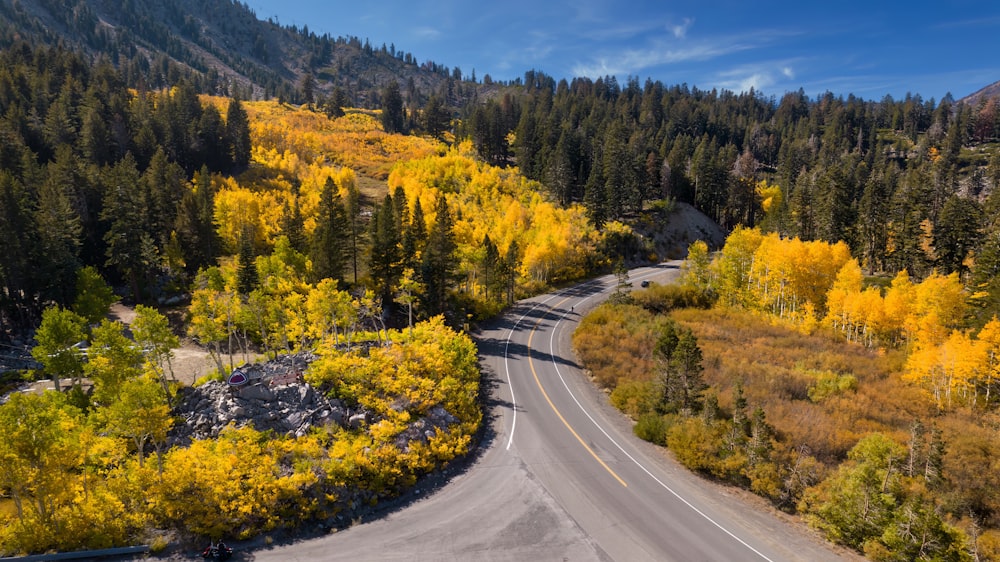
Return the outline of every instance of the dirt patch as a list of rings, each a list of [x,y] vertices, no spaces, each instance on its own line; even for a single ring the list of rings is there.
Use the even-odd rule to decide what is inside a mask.
[[[726,237],[725,231],[708,216],[686,203],[674,202],[672,211],[664,216],[654,213],[637,222],[634,228],[637,234],[648,240],[656,260],[681,259],[686,258],[688,246],[696,240],[704,240],[709,248],[714,250],[722,247]]]
[[[180,338],[181,346],[173,351],[174,356],[171,361],[172,369],[178,381],[190,386],[199,378],[208,374],[216,368],[215,364],[210,355],[205,349],[187,337],[183,330],[183,319],[186,313],[181,309],[172,308],[159,310],[168,318],[172,330]],[[112,305],[108,315],[110,319],[119,321],[129,326],[135,317],[134,308],[118,302]]]

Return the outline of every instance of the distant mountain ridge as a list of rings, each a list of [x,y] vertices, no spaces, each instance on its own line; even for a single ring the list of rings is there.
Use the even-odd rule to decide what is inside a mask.
[[[193,79],[202,91],[254,98],[280,97],[290,101],[305,101],[304,82],[311,82],[317,95],[327,95],[339,85],[353,106],[377,106],[379,91],[395,78],[408,102],[417,105],[433,92],[446,95],[453,106],[477,94],[477,88],[457,71],[428,61],[418,64],[414,55],[383,46],[376,48],[356,37],[331,37],[293,26],[282,27],[273,22],[259,20],[249,6],[237,0],[160,0],[153,2],[129,0],[0,0],[0,46],[9,46],[19,41],[81,50],[95,57],[106,57],[120,67],[128,79],[154,88],[172,86],[182,75]]]
[[[959,100],[969,106],[977,107],[982,100],[1000,97],[1000,80],[984,87],[977,91]]]

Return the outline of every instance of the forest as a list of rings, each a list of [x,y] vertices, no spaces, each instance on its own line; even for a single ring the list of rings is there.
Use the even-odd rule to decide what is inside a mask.
[[[973,106],[947,97],[937,102],[914,95],[870,101],[828,93],[809,100],[802,91],[785,93],[779,100],[753,92],[706,91],[684,85],[670,86],[632,78],[622,87],[615,78],[560,80],[533,71],[526,73],[522,87],[465,109],[457,136],[471,138],[483,160],[501,166],[515,164],[526,177],[539,180],[557,202],[582,202],[594,224],[633,217],[649,201],[667,197],[690,203],[729,230],[738,226],[755,227],[787,237],[845,243],[868,275],[894,275],[903,270],[916,277],[957,272],[980,295],[981,323],[996,313],[998,232],[1000,169],[1000,100],[984,98]]]
[[[31,353],[39,368],[4,373],[4,388],[14,388],[22,378],[52,378],[65,392],[13,395],[0,408],[3,530],[0,551],[13,554],[146,543],[162,548],[176,539],[241,538],[294,529],[305,522],[328,522],[394,495],[467,451],[482,419],[475,346],[452,327],[495,314],[524,292],[598,268],[601,239],[579,206],[560,207],[540,195],[539,185],[515,172],[479,162],[470,143],[444,144],[440,134],[386,134],[381,112],[346,107],[332,114],[326,108],[206,96],[186,82],[156,92],[127,87],[119,72],[108,64],[91,67],[78,54],[24,46],[4,52],[0,79],[3,142],[1,231],[5,243],[0,273],[0,317],[4,349],[33,333]],[[182,447],[171,440],[180,388],[170,363],[180,336],[192,339],[212,356],[217,371],[195,384],[217,380],[251,358],[308,350],[319,356],[304,375],[305,381],[346,405],[368,411],[372,423],[354,429],[331,426],[294,439],[243,427]],[[399,441],[435,411],[455,422],[421,441]],[[135,306],[136,318],[129,327],[106,318],[109,304],[120,299]],[[185,301],[183,333],[164,316],[178,310],[160,305],[171,299]],[[224,486],[241,469],[246,486]]]

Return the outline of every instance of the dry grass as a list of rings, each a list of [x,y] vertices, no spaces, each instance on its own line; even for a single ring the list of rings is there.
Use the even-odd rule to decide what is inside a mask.
[[[808,446],[816,458],[828,464],[835,464],[843,459],[850,448],[865,434],[876,431],[892,434],[904,440],[907,429],[915,419],[925,419],[934,414],[933,407],[922,393],[899,380],[898,360],[895,356],[876,353],[824,333],[806,335],[784,326],[772,324],[768,318],[747,312],[719,309],[708,310],[684,310],[675,312],[673,317],[693,330],[703,351],[706,382],[718,392],[720,405],[726,409],[732,408],[733,390],[738,381],[743,383],[746,397],[752,407],[758,405],[764,408],[768,419],[788,447]],[[824,375],[831,377],[851,375],[857,382],[853,388],[833,392],[815,402],[809,398],[810,391]]]

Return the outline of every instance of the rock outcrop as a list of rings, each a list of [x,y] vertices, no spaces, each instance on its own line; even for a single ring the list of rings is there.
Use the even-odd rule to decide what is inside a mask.
[[[239,428],[250,424],[258,431],[272,431],[278,435],[297,436],[305,435],[311,427],[332,423],[346,428],[353,423],[358,427],[358,421],[371,422],[371,414],[362,409],[352,410],[336,399],[330,400],[316,389],[302,380],[301,374],[315,357],[310,354],[287,355],[266,363],[247,365],[239,368],[246,373],[250,383],[235,387],[220,381],[211,381],[197,388],[185,387],[179,391],[179,404],[174,410],[177,421],[169,436],[169,445],[188,445],[192,439],[214,438],[230,423]]]
[[[168,437],[168,446],[185,446],[195,439],[214,438],[230,424],[239,427],[250,425],[259,431],[272,431],[276,434],[294,437],[303,436],[313,427],[332,424],[351,429],[362,429],[380,420],[376,414],[361,407],[350,408],[338,399],[328,399],[318,390],[302,380],[302,374],[315,357],[311,354],[295,354],[281,357],[265,363],[246,365],[239,368],[250,379],[247,384],[236,386],[220,381],[211,381],[198,387],[182,387],[178,393],[179,405],[172,411],[177,420]],[[439,405],[431,408],[396,436],[395,444],[400,450],[407,451],[411,442],[418,441],[425,443],[439,430],[445,430],[460,420]]]

